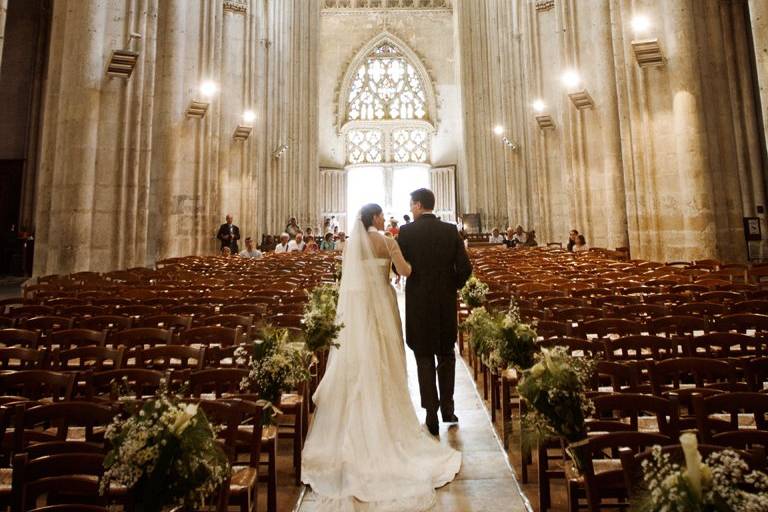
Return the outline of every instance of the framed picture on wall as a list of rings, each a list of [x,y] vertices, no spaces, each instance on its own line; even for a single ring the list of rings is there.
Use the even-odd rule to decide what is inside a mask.
[[[744,217],[744,229],[745,237],[747,241],[758,241],[762,240],[760,217]]]

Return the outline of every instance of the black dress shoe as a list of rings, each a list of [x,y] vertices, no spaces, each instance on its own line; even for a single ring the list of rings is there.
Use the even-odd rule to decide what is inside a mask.
[[[426,423],[429,432],[434,436],[439,436],[439,424],[436,412],[433,414],[427,414]]]
[[[454,414],[449,414],[451,415],[443,415],[443,422],[446,423],[458,423],[459,421],[458,417]]]

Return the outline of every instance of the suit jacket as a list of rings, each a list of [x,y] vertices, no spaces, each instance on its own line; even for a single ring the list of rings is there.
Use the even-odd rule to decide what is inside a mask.
[[[232,232],[233,236],[230,238],[226,236],[230,234],[230,225],[226,223],[220,226],[217,237],[221,242],[221,247],[219,248],[229,247],[233,253],[239,253],[239,249],[237,241],[240,239],[240,232],[238,227],[232,224]]]
[[[424,214],[417,220],[401,227],[398,241],[404,257],[412,265],[412,273],[406,283],[406,342],[416,355],[445,354],[452,352],[457,337],[457,322],[456,291],[463,287],[472,272],[472,267],[460,236],[455,226],[439,221],[433,214]]]

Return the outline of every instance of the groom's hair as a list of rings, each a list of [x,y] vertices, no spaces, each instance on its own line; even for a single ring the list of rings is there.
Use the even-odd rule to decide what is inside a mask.
[[[412,201],[420,203],[422,208],[426,210],[433,210],[435,205],[435,198],[434,193],[430,190],[425,188],[421,188],[414,191],[410,194]]]

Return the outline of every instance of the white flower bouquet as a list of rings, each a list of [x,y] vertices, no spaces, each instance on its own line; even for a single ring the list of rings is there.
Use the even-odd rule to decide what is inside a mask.
[[[727,449],[711,453],[704,462],[698,450],[696,435],[692,433],[683,433],[680,438],[684,458],[685,466],[672,462],[669,453],[664,453],[660,446],[653,447],[651,458],[642,462],[643,481],[647,491],[632,507],[637,512],[768,512],[768,475],[760,471],[750,470],[745,461],[733,450]]]
[[[238,364],[246,364],[249,368],[249,373],[242,381],[240,385],[242,392],[258,392],[275,413],[277,409],[282,393],[294,389],[301,383],[310,379],[309,366],[312,354],[305,349],[303,343],[289,342],[289,332],[285,329],[267,327],[262,330],[261,338],[249,346],[241,346],[236,350],[235,355]],[[272,419],[274,415],[267,415],[268,420]]]
[[[200,507],[228,477],[231,469],[225,453],[217,443],[215,433],[203,411],[195,404],[184,404],[164,390],[154,399],[146,401],[136,413],[126,419],[118,416],[108,428],[105,435],[112,447],[105,460],[105,472],[100,485],[102,494],[106,492],[111,484],[123,485],[131,491],[135,498],[137,511],[158,512],[178,506]]]
[[[336,322],[336,315],[339,296],[338,285],[327,284],[316,287],[309,293],[309,300],[304,313],[304,338],[307,349],[311,352],[323,351],[339,345],[335,341],[344,325]]]
[[[474,276],[471,276],[460,291],[460,297],[465,304],[471,308],[479,307],[486,302],[486,297],[489,291],[489,287]]]

